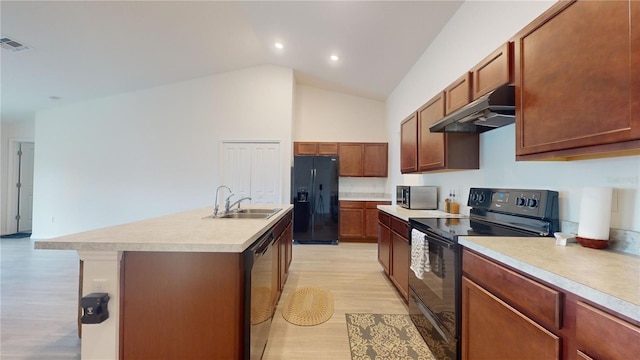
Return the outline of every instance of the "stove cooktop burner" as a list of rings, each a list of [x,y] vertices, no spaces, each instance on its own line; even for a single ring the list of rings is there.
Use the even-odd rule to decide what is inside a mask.
[[[471,188],[467,205],[472,207],[469,218],[411,218],[410,223],[412,227],[422,231],[430,231],[457,243],[457,236],[552,236],[554,232],[559,231],[558,208],[558,192],[549,190],[499,189],[477,188]]]

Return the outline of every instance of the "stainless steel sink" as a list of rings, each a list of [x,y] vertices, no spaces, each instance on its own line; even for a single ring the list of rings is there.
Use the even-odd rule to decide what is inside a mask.
[[[246,209],[241,209],[236,212],[239,213],[243,213],[247,214],[251,213],[256,214],[269,214],[276,213],[282,209],[277,208],[273,209],[264,209],[252,208],[248,208]]]
[[[242,209],[221,215],[220,215],[215,218],[224,219],[267,219],[281,210],[280,208],[272,209],[262,209],[250,208],[248,209]]]

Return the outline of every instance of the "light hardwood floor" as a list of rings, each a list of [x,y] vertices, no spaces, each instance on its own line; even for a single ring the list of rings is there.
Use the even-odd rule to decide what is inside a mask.
[[[335,307],[333,318],[320,325],[308,327],[292,325],[284,320],[278,308],[274,317],[269,340],[263,360],[330,359],[335,360],[350,359],[345,313],[374,313],[407,314],[407,308],[400,296],[386,277],[377,261],[377,244],[343,243],[339,245],[294,245],[292,266],[281,300],[301,286],[317,286],[331,291],[334,295]],[[80,341],[77,337],[76,321],[77,311],[78,259],[76,251],[33,250],[33,239],[1,239],[0,243],[1,271],[0,358],[4,360],[15,359],[80,359]]]

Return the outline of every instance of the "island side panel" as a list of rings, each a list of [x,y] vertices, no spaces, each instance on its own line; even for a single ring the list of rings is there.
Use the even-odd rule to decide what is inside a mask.
[[[122,298],[120,345],[122,359],[184,358],[239,359],[243,357],[243,321],[244,281],[242,253],[137,252],[125,252],[122,261]]]

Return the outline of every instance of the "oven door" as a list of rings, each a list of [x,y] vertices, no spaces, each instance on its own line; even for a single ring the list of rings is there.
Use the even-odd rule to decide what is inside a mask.
[[[427,238],[429,265],[420,280],[412,270],[409,271],[409,283],[410,291],[409,308],[412,320],[427,343],[432,348],[439,348],[433,354],[439,359],[457,359],[459,352],[460,322],[460,300],[461,253],[459,244],[451,242],[432,233],[426,232]]]

